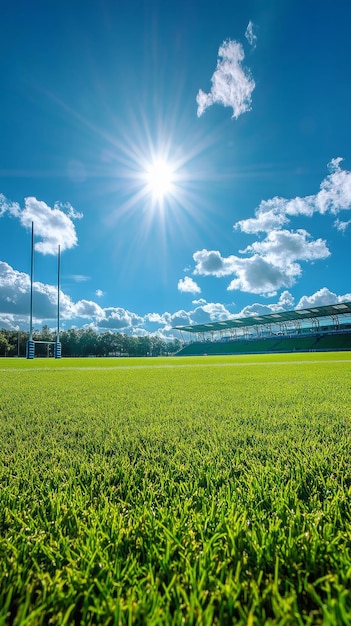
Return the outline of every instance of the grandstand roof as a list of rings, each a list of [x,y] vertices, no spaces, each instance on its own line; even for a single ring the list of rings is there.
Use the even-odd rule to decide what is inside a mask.
[[[325,306],[279,312],[265,315],[254,315],[247,317],[239,317],[228,320],[196,325],[180,326],[175,326],[174,329],[182,331],[198,333],[220,331],[227,329],[251,327],[253,326],[275,324],[285,324],[283,323],[319,318],[328,316],[333,317],[347,314],[351,314],[351,302],[345,302]]]

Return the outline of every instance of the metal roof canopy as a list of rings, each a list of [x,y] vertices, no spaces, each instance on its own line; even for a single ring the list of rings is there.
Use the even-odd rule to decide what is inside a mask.
[[[173,327],[175,330],[198,333],[219,331],[227,329],[241,328],[273,324],[283,324],[289,322],[296,322],[309,319],[325,317],[327,316],[332,317],[348,314],[351,314],[351,302],[345,302],[319,307],[313,307],[306,309],[301,309],[264,315],[254,315],[247,317],[239,317],[228,320],[196,325],[180,326]]]

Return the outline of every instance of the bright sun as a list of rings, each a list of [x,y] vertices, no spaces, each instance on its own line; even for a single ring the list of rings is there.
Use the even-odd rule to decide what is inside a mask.
[[[148,166],[145,177],[148,191],[151,193],[154,199],[163,200],[166,196],[171,195],[174,188],[174,172],[170,164],[166,161],[162,159],[157,159]]]

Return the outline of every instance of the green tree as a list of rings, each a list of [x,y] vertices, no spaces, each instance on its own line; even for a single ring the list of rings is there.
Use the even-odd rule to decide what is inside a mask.
[[[7,339],[3,333],[1,331],[0,336],[0,355],[5,356],[7,355],[10,350],[10,345]]]

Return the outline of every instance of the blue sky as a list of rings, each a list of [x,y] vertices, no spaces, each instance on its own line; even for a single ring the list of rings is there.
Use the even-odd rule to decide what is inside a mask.
[[[61,328],[85,326],[134,334],[157,333],[164,337],[175,336],[172,326],[227,319],[232,316],[274,312],[351,300],[350,272],[351,200],[351,126],[350,39],[351,3],[347,0],[256,0],[218,1],[196,0],[104,0],[47,2],[43,0],[1,2],[0,83],[0,328],[28,329],[31,222],[35,227],[34,327],[55,326],[56,306],[57,250],[61,245]]]

